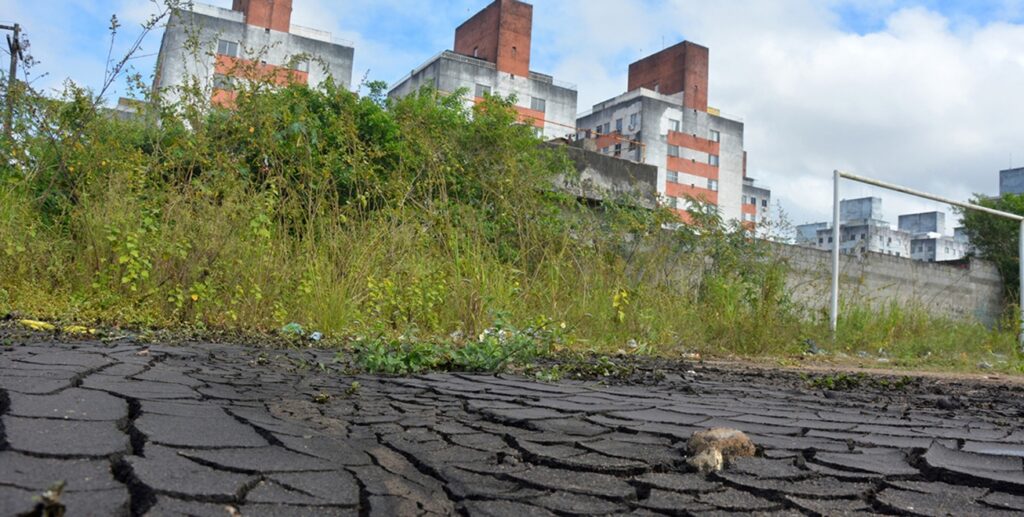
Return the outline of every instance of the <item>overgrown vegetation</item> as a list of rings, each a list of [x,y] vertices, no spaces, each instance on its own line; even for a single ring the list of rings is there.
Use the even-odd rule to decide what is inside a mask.
[[[492,371],[564,350],[671,356],[694,351],[723,355],[800,355],[806,339],[829,342],[824,317],[792,303],[785,287],[786,267],[771,256],[770,247],[696,202],[691,225],[667,231],[676,219],[668,210],[636,210],[628,201],[607,203],[597,211],[551,189],[551,179],[572,169],[559,148],[542,146],[528,126],[517,124],[511,99],[492,98],[468,108],[461,91],[447,96],[430,90],[396,101],[385,99],[383,83],[366,83],[361,96],[328,81],[318,87],[239,82],[231,110],[211,106],[211,86],[195,82],[173,94],[149,97],[136,117],[122,118],[107,113],[90,91],[69,83],[61,95],[51,98],[25,89],[19,95],[14,137],[0,146],[0,314],[13,310],[48,319],[102,322],[113,325],[268,333],[293,322],[338,338],[352,339],[359,363],[368,370],[402,374],[437,368]],[[970,347],[969,363],[980,349],[1006,357],[1007,370],[1018,365],[1012,333],[895,310],[881,313],[847,309],[835,351],[847,352],[889,350],[907,354],[908,365],[937,350]]]
[[[979,254],[994,263],[998,269],[1003,280],[1007,299],[1010,303],[1017,303],[1019,299],[1019,253],[1020,223],[1009,219],[973,210],[960,209],[960,213],[962,217],[966,234]],[[1024,195],[1016,194],[1007,194],[999,197],[977,196],[970,202],[986,207],[1015,214],[1024,215]]]

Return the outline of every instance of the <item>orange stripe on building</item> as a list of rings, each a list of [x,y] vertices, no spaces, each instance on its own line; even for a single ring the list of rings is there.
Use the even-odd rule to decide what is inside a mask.
[[[544,129],[545,123],[545,116],[544,112],[518,106],[513,106],[513,107],[517,113],[517,118],[518,122],[525,123],[529,122],[532,126]],[[486,100],[482,97],[474,97],[474,104],[479,104]]]
[[[671,171],[690,174],[714,180],[718,180],[719,176],[719,171],[718,167],[707,164],[694,161],[690,159],[669,156],[667,159],[667,169]]]
[[[678,146],[697,151],[715,155],[719,155],[720,151],[720,143],[716,142],[689,134],[672,131],[669,131],[667,137],[667,144]]]
[[[250,60],[223,55],[217,55],[215,63],[215,73],[233,77],[237,77],[254,81],[267,81],[280,86],[285,86],[291,84],[308,84],[308,73],[279,66],[255,62]]]
[[[220,89],[214,89],[211,96],[211,103],[215,106],[223,108],[232,109],[236,107],[237,93],[236,91]]]
[[[676,183],[668,182],[666,185],[666,195],[672,197],[677,197],[682,198],[691,197],[697,199],[702,199],[706,202],[716,205],[718,204],[718,192],[709,190],[709,189]]]

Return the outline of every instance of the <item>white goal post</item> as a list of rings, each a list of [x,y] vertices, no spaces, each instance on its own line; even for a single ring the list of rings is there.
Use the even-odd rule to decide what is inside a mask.
[[[969,203],[957,201],[893,184],[841,171],[834,170],[834,185],[832,241],[832,274],[830,328],[834,339],[836,335],[838,322],[839,304],[840,256],[840,182],[843,178],[870,185],[942,203],[982,212],[1020,222],[1019,261],[1020,274],[1019,285],[1019,300],[1022,324],[1018,334],[1020,346],[1024,350],[1024,216],[1001,211]]]

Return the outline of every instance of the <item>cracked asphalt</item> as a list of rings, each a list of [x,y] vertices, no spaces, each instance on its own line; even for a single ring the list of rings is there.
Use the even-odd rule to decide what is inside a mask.
[[[34,497],[60,480],[66,483],[60,500],[69,515],[387,515],[642,515],[683,514],[840,515],[862,513],[929,515],[1018,515],[1024,511],[1024,393],[1019,385],[920,378],[894,390],[872,383],[843,393],[812,388],[794,374],[703,368],[669,373],[662,382],[639,385],[606,385],[595,382],[543,383],[513,376],[438,374],[406,378],[347,375],[331,366],[329,351],[282,351],[213,344],[154,346],[126,340],[64,342],[49,336],[7,333],[0,349],[0,514],[13,515],[34,511]],[[759,447],[759,457],[740,460],[722,472],[703,476],[686,467],[685,442],[694,431],[720,426],[743,429]],[[321,361],[326,368],[300,368]]]

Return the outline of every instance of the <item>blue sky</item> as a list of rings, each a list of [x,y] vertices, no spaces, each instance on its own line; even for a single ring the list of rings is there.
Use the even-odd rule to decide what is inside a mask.
[[[845,0],[534,0],[533,68],[579,86],[579,111],[625,90],[627,63],[686,38],[711,48],[710,104],[744,119],[751,174],[768,185],[796,223],[823,218],[829,213],[831,169],[842,168],[958,198],[996,191],[998,169],[1024,164],[1024,107],[1019,92],[1024,91],[1024,0],[941,1]],[[356,46],[355,76],[393,82],[432,55],[451,47],[455,26],[488,3],[484,0],[294,0],[293,23],[330,31]],[[146,0],[50,0],[43,2],[0,0],[0,20],[22,22],[37,60],[35,86],[55,90],[65,78],[94,87],[101,84],[109,39],[106,29],[111,15],[117,13],[123,25],[114,46],[116,56],[137,36],[139,23],[156,8]],[[893,221],[899,213],[942,207],[886,195],[886,215]],[[147,37],[135,67],[149,77],[160,42],[159,31]],[[872,193],[868,188],[850,187],[849,196]],[[229,8],[231,0],[207,0],[211,4]]]

